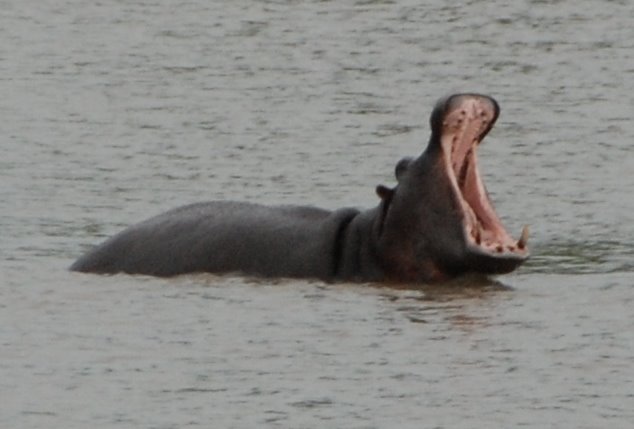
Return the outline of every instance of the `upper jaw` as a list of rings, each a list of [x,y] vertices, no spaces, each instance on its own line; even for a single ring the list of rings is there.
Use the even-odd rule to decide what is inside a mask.
[[[467,252],[470,256],[472,269],[482,272],[506,272],[511,271],[527,259],[530,254],[527,247],[528,227],[523,228],[520,238],[515,240],[508,234],[496,213],[486,191],[478,170],[476,149],[492,127],[499,114],[498,104],[490,97],[474,94],[458,94],[448,98],[436,107],[442,111],[442,115],[436,117],[438,122],[431,125],[439,138],[447,173],[453,189],[455,198],[462,214],[463,233]]]

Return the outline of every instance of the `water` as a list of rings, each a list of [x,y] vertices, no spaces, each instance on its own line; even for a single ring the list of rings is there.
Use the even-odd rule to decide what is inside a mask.
[[[13,428],[86,427],[279,427],[420,428],[522,427],[629,428],[634,424],[634,162],[631,84],[634,79],[634,7],[626,1],[481,2],[347,1],[84,2],[2,2],[0,18],[0,228],[0,426]],[[306,281],[267,281],[206,275],[167,279],[125,276],[101,277],[66,272],[67,266],[86,249],[129,224],[181,204],[214,199],[236,199],[267,203],[304,203],[329,208],[376,205],[375,185],[394,183],[393,168],[400,157],[419,154],[428,136],[427,117],[436,98],[455,91],[477,91],[493,95],[502,107],[501,117],[480,151],[481,169],[498,211],[513,235],[530,223],[533,260],[516,272],[490,281],[466,279],[443,286],[330,285]]]

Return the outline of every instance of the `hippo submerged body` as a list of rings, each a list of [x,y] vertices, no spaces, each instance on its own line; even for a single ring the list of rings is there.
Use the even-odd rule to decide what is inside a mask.
[[[222,273],[234,272],[267,277],[315,278],[330,281],[428,282],[441,280],[467,273],[499,274],[512,271],[528,258],[527,228],[516,241],[505,230],[493,208],[478,171],[476,152],[478,146],[498,117],[499,107],[493,98],[475,94],[458,94],[439,100],[431,115],[431,137],[425,152],[416,159],[405,158],[396,165],[397,186],[391,189],[381,185],[375,189],[381,201],[377,207],[364,211],[349,208],[332,211],[300,206],[267,206],[238,202],[212,202],[192,204],[174,209],[127,228],[78,259],[70,268],[75,271],[98,273],[123,273],[165,276],[199,272]]]

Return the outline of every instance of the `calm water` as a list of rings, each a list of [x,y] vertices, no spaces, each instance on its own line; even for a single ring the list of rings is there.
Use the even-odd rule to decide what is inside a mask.
[[[472,1],[450,7],[446,1],[201,1],[109,2],[0,0],[0,426],[8,428],[172,428],[195,427],[236,428],[272,427],[291,428],[459,428],[488,427],[631,428],[634,424],[634,101],[634,8],[629,1]],[[131,276],[100,277],[66,272],[66,268],[84,250],[131,223],[184,203],[215,199],[236,199],[267,203],[304,203],[330,208],[376,205],[375,185],[394,183],[393,166],[403,156],[419,154],[428,138],[427,119],[435,99],[453,91],[479,91],[495,96],[503,113],[480,153],[482,170],[497,209],[514,236],[525,223],[531,224],[533,259],[517,272],[491,281],[464,279],[448,285],[401,288],[282,280],[274,282],[200,275],[166,280]]]

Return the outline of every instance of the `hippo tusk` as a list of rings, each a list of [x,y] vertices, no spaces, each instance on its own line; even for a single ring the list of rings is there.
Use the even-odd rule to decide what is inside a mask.
[[[529,236],[529,227],[528,225],[524,225],[519,239],[517,243],[518,248],[522,249],[526,246]]]

